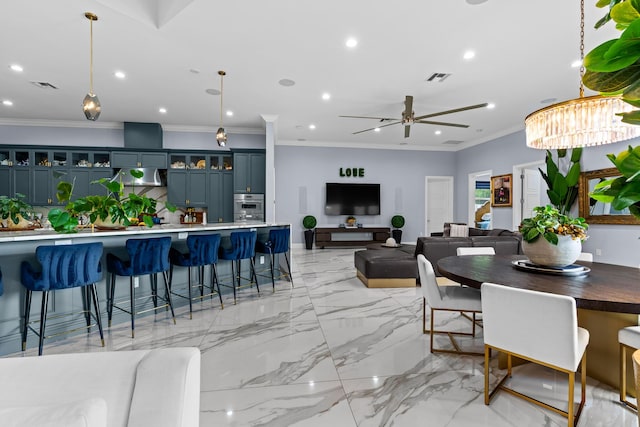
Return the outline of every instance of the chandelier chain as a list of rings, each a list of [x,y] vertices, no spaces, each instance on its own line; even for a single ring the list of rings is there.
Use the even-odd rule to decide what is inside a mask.
[[[580,24],[580,81],[579,94],[580,98],[584,97],[584,86],[582,78],[583,78],[585,72],[584,61],[584,23],[585,19],[584,10],[584,0],[581,0],[580,3],[581,7]]]
[[[220,127],[224,128],[223,127],[223,82],[224,74],[220,74],[221,79],[220,84]]]
[[[94,94],[93,87],[93,19],[89,19],[90,21],[90,94]]]

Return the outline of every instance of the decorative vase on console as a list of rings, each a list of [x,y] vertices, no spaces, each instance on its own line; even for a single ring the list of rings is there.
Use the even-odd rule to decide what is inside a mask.
[[[533,264],[546,267],[561,268],[573,264],[581,253],[581,242],[587,238],[586,233],[588,226],[583,218],[573,218],[562,214],[554,207],[548,205],[544,207],[540,206],[534,208],[535,217],[524,219],[519,227],[523,239],[522,246],[523,252]]]

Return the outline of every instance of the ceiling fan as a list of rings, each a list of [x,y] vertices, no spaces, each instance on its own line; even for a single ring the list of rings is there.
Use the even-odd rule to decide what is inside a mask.
[[[457,127],[464,128],[468,128],[468,125],[462,124],[433,121],[429,120],[423,120],[433,117],[485,107],[489,104],[487,103],[478,104],[429,114],[416,117],[413,108],[413,96],[405,96],[405,109],[402,113],[402,118],[375,117],[367,116],[350,116],[344,115],[338,117],[351,118],[375,119],[381,122],[390,121],[394,122],[363,130],[352,133],[357,134],[373,130],[379,128],[400,124],[404,125],[404,138],[410,137],[410,126],[413,124],[429,124],[433,125]]]

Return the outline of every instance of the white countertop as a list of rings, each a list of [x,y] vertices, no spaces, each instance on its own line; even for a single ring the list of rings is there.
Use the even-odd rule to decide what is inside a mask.
[[[58,233],[51,229],[40,229],[20,231],[4,231],[0,232],[0,243],[48,240],[76,238],[94,238],[97,236],[118,236],[151,234],[168,233],[176,233],[192,231],[211,231],[235,229],[257,228],[283,226],[291,226],[287,223],[274,223],[254,222],[248,221],[246,222],[220,223],[210,224],[169,224],[155,225],[151,228],[144,226],[130,226],[125,229],[101,230],[89,228],[81,229],[76,233]]]

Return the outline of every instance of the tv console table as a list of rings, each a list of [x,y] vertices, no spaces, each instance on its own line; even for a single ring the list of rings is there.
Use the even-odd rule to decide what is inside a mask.
[[[372,243],[385,243],[390,236],[390,228],[386,227],[363,227],[359,228],[351,227],[337,227],[333,228],[315,228],[315,240],[316,246],[320,248],[333,247],[365,246]]]

